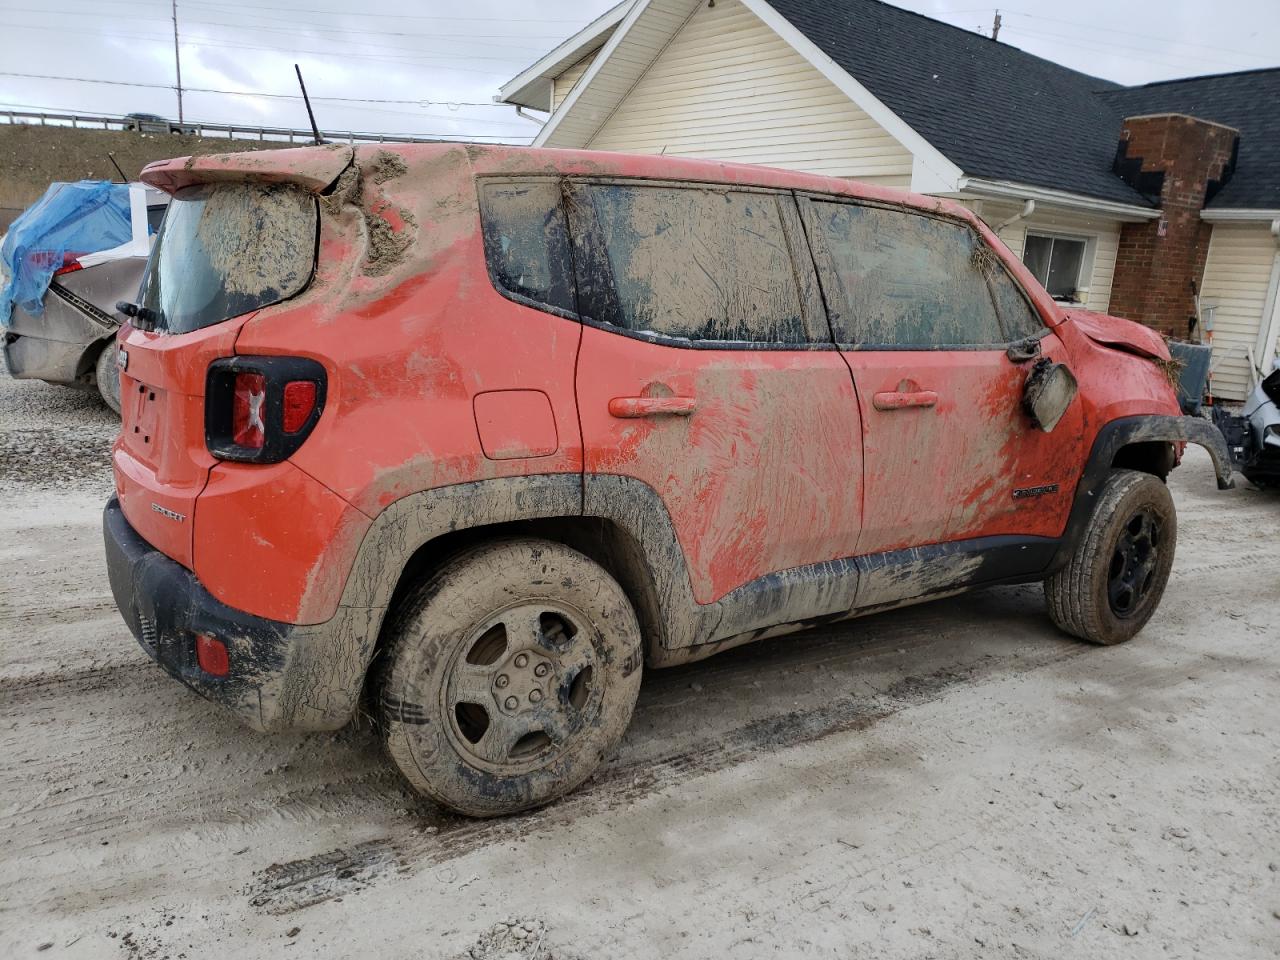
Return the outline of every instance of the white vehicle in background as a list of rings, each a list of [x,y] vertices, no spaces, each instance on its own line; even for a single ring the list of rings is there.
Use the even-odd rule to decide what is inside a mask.
[[[131,239],[112,248],[89,253],[66,252],[54,271],[41,301],[43,311],[26,310],[15,301],[6,325],[0,328],[8,372],[15,378],[36,379],[82,389],[97,389],[110,407],[119,413],[119,378],[111,345],[122,319],[115,309],[116,302],[135,300],[152,241],[166,209],[168,196],[141,183],[128,184]],[[0,278],[0,289],[8,283],[9,277]]]

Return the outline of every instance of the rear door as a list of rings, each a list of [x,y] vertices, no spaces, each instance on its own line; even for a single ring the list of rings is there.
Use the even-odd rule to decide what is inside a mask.
[[[923,545],[1002,535],[1056,537],[1063,531],[1082,457],[1082,411],[1076,401],[1050,434],[1036,428],[1021,409],[1028,364],[1009,359],[1009,343],[1035,336],[1045,357],[1065,361],[1066,348],[1043,321],[983,238],[963,221],[880,205],[813,196],[801,201],[835,335],[852,371],[865,430],[866,498],[858,554],[871,554]]]
[[[852,555],[856,544],[863,498],[859,412],[847,368],[831,341],[792,196],[784,193],[688,184],[591,181],[573,184],[570,203],[583,331],[576,382],[587,473],[637,478],[659,494],[670,516],[699,603],[711,603],[735,588],[775,571]]]
[[[118,496],[127,519],[145,540],[178,562],[192,567],[192,510],[214,463],[205,441],[205,379],[212,360],[232,355],[239,328],[261,308],[299,293],[307,284],[314,268],[318,217],[315,197],[288,184],[225,183],[192,185],[175,194],[151,254],[139,296],[140,314],[121,330],[117,346],[121,376],[122,431],[113,450]]]

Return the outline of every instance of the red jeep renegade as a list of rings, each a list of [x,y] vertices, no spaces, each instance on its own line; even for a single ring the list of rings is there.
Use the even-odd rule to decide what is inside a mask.
[[[167,671],[259,730],[324,730],[346,725],[366,688],[393,760],[416,789],[445,806],[479,816],[537,806],[579,785],[616,746],[634,709],[643,668],[688,662],[744,642],[989,584],[1044,581],[1050,616],[1063,630],[1101,644],[1130,639],[1155,612],[1173,561],[1177,521],[1164,481],[1189,440],[1209,448],[1222,486],[1231,481],[1223,440],[1207,421],[1180,416],[1162,338],[1126,320],[1061,309],[983,223],[955,203],[856,183],[756,167],[658,157],[442,144],[388,148],[332,146],[170,161],[149,166],[142,179],[174,197],[118,345],[124,428],[113,452],[116,492],[104,515],[111,589],[134,636]]]

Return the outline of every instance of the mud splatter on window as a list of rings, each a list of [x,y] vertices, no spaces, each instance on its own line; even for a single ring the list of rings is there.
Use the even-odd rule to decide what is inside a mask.
[[[617,295],[612,316],[600,318],[627,329],[700,340],[802,343],[807,339],[802,320],[799,291],[775,195],[691,188],[609,185],[592,185],[589,190]]]
[[[160,327],[174,333],[190,332],[256,310],[298,294],[308,283],[314,266],[318,216],[314,197],[288,185],[243,182],[199,185],[180,191],[170,204],[147,266],[141,289],[142,305],[158,313]]]
[[[1006,340],[1012,341],[1036,335],[1044,326],[1043,321],[1004,267],[998,261],[988,278],[988,284],[996,304]]]
[[[490,269],[497,284],[510,293],[571,312],[575,310],[572,281],[572,264],[559,183],[553,180],[490,183],[482,186],[482,215],[485,250]]]
[[[984,258],[975,255],[982,242],[966,225],[892,209],[816,200],[812,205],[820,237],[819,266],[838,342],[869,345],[924,346],[995,344],[1006,342],[989,288]]]

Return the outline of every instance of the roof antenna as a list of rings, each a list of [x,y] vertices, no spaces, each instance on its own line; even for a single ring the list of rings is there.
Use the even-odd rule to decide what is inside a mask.
[[[994,41],[998,41],[998,36],[1002,23],[1002,19],[999,10],[996,8],[992,29],[991,39]]]
[[[120,177],[121,182],[127,183],[129,182],[128,178],[115,160],[113,153],[108,152],[108,157],[110,161],[115,168]]]
[[[324,142],[318,129],[310,101],[303,80],[299,65],[295,63],[295,70],[310,122],[313,133],[315,145],[319,145]]]

